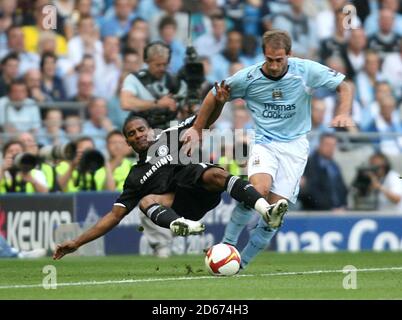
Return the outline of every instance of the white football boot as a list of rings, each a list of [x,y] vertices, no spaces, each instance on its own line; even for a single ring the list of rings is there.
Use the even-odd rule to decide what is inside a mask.
[[[270,227],[275,229],[280,227],[281,226],[283,222],[283,218],[286,213],[288,209],[288,204],[287,200],[283,199],[281,199],[269,207],[266,213],[263,217],[265,221]]]
[[[182,217],[171,222],[170,227],[170,229],[175,235],[182,236],[194,235],[203,233],[205,229],[205,225],[198,221],[194,221],[186,219]]]

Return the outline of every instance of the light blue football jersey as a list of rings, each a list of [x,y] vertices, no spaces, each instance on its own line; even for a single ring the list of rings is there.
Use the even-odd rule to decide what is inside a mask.
[[[334,91],[346,76],[314,61],[296,58],[288,58],[288,72],[278,80],[270,80],[261,70],[264,61],[241,70],[225,80],[230,87],[230,100],[241,98],[245,100],[254,120],[256,129],[255,136],[255,143],[262,144],[272,141],[291,141],[311,131],[311,101],[313,89],[323,86]],[[214,88],[212,93],[216,93]]]

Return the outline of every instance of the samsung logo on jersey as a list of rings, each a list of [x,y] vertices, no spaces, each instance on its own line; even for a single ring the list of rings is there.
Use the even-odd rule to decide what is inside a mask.
[[[151,177],[159,168],[170,163],[172,160],[173,162],[173,158],[171,155],[167,155],[156,162],[144,175],[140,180],[140,183],[143,184],[147,181],[147,179]]]

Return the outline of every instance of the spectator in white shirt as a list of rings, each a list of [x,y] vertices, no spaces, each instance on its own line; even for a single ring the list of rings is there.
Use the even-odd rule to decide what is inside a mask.
[[[35,134],[41,125],[41,120],[39,108],[32,99],[28,99],[28,90],[26,84],[21,80],[13,80],[10,85],[9,91],[8,95],[0,99],[0,128],[2,125],[6,132],[11,133],[15,133],[19,131],[30,131]]]
[[[98,37],[98,33],[95,28],[95,24],[93,19],[91,16],[87,16],[80,19],[78,25],[78,34],[68,41],[68,57],[74,66],[77,66],[82,60],[85,54],[89,54],[95,57],[101,57],[103,53],[103,47],[101,42]]]
[[[102,80],[102,90],[98,93],[102,98],[109,99],[112,97],[117,87],[118,83],[119,75],[120,77],[122,63],[120,53],[120,47],[119,38],[112,36],[106,36],[103,41],[103,56],[99,59],[95,59],[96,70],[95,71],[95,77]]]
[[[18,75],[21,76],[30,69],[38,69],[40,60],[39,55],[35,53],[25,51],[24,42],[24,34],[20,26],[11,26],[7,31],[7,49],[1,50],[0,57],[1,59],[6,55],[11,52],[15,52],[18,56],[19,60],[19,64]]]
[[[356,83],[358,99],[364,108],[368,107],[371,102],[375,99],[375,86],[378,81],[382,81],[384,77],[383,76],[380,71],[380,58],[377,52],[371,51],[367,51],[366,54],[364,70],[363,70],[357,74],[355,82]]]
[[[107,115],[108,114],[106,100],[98,98],[93,98],[88,105],[89,120],[85,121],[83,128],[83,134],[92,137],[93,140],[97,149],[105,153],[106,153],[106,137],[108,133],[114,129],[114,127]]]
[[[402,124],[400,118],[399,113],[396,109],[396,102],[393,96],[382,96],[379,101],[379,108],[380,106],[379,114],[373,119],[372,124],[368,127],[368,131],[373,132],[379,133],[379,137],[377,141],[379,150],[384,153],[388,155],[392,155],[399,156],[402,152]]]
[[[350,37],[347,43],[347,47],[342,51],[341,55],[345,63],[347,70],[346,76],[350,79],[354,79],[357,73],[361,71],[364,67],[365,61],[365,51],[367,44],[367,38],[363,28],[358,28],[351,30]]]
[[[382,73],[387,75],[387,80],[391,85],[395,95],[398,99],[402,99],[402,41],[400,41],[399,48],[399,52],[390,54],[386,57],[383,63],[382,68]]]
[[[220,53],[224,49],[226,42],[226,25],[225,16],[217,14],[211,17],[212,29],[212,33],[206,33],[202,35],[194,41],[194,46],[200,56],[206,56],[210,58],[215,54]]]

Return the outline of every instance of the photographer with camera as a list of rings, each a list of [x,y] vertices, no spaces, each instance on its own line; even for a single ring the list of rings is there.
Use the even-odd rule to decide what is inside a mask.
[[[113,181],[109,181],[112,176],[110,166],[105,165],[105,160],[103,155],[100,151],[96,150],[93,140],[89,137],[84,136],[74,141],[75,151],[74,159],[63,161],[55,168],[59,177],[59,181],[61,188],[64,192],[95,191],[107,190],[114,191],[113,187],[108,187],[114,185]],[[97,171],[102,168],[106,169],[107,173],[104,179],[101,179],[96,176]]]
[[[32,155],[36,157],[36,168],[44,173],[49,191],[51,192],[61,191],[58,181],[55,167],[56,163],[47,160],[51,160],[41,155],[41,150],[33,134],[29,132],[21,132],[18,136],[18,140],[22,143],[23,147],[23,151]]]
[[[48,193],[48,187],[45,175],[41,170],[36,169],[37,163],[37,157],[29,153],[24,153],[24,145],[19,141],[15,140],[11,140],[4,145],[2,151],[3,157],[0,169],[0,193]]]
[[[175,120],[177,116],[178,106],[173,96],[186,96],[187,87],[185,82],[176,78],[167,71],[171,56],[171,51],[169,47],[162,42],[158,41],[147,45],[144,50],[144,61],[148,64],[148,69],[139,72],[135,74],[129,74],[124,81],[120,96],[122,109],[131,111],[132,114],[146,118],[153,128],[167,128],[170,121]]]
[[[377,152],[370,157],[369,162],[369,166],[360,166],[358,169],[357,175],[352,185],[353,187],[354,209],[374,209],[382,211],[391,211],[402,214],[402,183],[398,173],[392,170],[391,164],[388,158],[383,153]],[[371,208],[366,207],[371,204]]]

